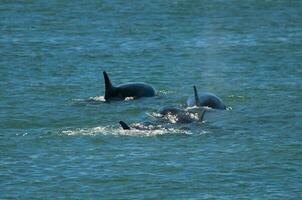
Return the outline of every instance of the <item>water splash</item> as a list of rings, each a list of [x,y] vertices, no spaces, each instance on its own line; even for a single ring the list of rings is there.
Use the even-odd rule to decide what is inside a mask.
[[[226,110],[232,110],[234,108],[230,107],[227,107]]]
[[[102,135],[124,136],[136,136],[147,137],[164,135],[169,134],[179,134],[190,135],[193,133],[189,130],[186,130],[174,128],[157,127],[157,129],[151,130],[138,130],[140,129],[122,130],[124,129],[108,126],[97,126],[99,127],[87,128],[79,128],[72,130],[67,130],[61,131],[61,134],[70,136],[85,135],[93,136]]]
[[[94,97],[90,97],[87,99],[72,99],[73,103],[74,101],[76,105],[82,105],[84,106],[92,104],[99,104],[104,103],[106,102],[104,98],[104,96],[96,96]]]
[[[126,97],[124,101],[127,101],[134,100],[134,97]]]
[[[104,97],[105,96],[97,96],[93,97],[89,97],[88,101],[89,100],[92,101],[101,102],[105,102],[106,101]]]
[[[168,90],[159,90],[158,93],[158,95],[166,95],[175,93],[175,92]]]

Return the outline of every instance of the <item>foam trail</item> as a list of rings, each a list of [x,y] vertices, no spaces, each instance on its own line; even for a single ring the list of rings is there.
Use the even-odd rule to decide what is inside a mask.
[[[163,135],[170,134],[180,134],[191,135],[192,133],[188,130],[184,130],[173,128],[163,128],[163,127],[153,130],[137,130],[139,129],[124,130],[121,128],[115,128],[108,126],[103,127],[99,126],[100,127],[86,128],[79,128],[72,130],[67,130],[61,131],[61,134],[70,136],[85,135],[95,136],[98,135],[105,135],[126,136],[139,136],[146,137]]]

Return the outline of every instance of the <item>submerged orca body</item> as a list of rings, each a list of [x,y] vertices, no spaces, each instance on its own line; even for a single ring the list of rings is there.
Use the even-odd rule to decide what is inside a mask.
[[[132,97],[135,99],[143,97],[151,97],[155,96],[155,90],[152,86],[145,83],[128,83],[115,86],[112,85],[108,75],[105,71],[103,73],[105,85],[105,93],[104,97],[106,101],[113,100],[123,100],[128,97]]]
[[[165,115],[171,114],[172,115],[176,115],[182,113],[186,112],[185,111],[179,108],[168,106],[167,106],[160,108],[158,111],[158,113],[164,116]]]
[[[192,116],[193,113],[178,108],[172,107],[164,107],[159,110],[160,118],[165,118],[169,120],[170,120],[169,117],[172,116],[174,117],[174,121],[176,121],[172,123],[191,123],[195,121],[203,121],[203,120],[206,110],[203,110],[200,116],[196,117]],[[123,121],[119,121],[119,123],[123,129],[124,130],[153,130],[157,129],[162,128],[159,124],[155,125],[156,124],[140,124],[132,125],[131,127]]]
[[[221,99],[214,94],[210,93],[203,93],[199,95],[198,95],[197,91],[196,86],[193,86],[194,90],[194,97],[189,97],[187,101],[187,105],[191,107],[195,106],[202,107],[209,107],[215,109],[225,110],[226,108],[226,107]]]
[[[164,107],[158,110],[158,113],[162,116],[160,117],[165,118],[169,120],[170,122],[172,119],[173,123],[191,123],[195,121],[203,121],[203,120],[206,110],[203,110],[200,116],[198,113],[194,113],[183,109],[167,106],[168,107]]]

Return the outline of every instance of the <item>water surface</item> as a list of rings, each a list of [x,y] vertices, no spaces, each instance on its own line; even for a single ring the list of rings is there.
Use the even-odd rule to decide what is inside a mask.
[[[300,199],[302,195],[302,138],[301,134],[302,78],[302,3],[298,1],[260,1],[256,0],[238,1],[180,1],[86,1],[81,2],[59,1],[2,1],[0,7],[0,72],[1,76],[0,99],[0,199],[38,199],[57,198],[80,199],[277,199]],[[122,131],[117,122],[123,120],[131,124],[153,120],[148,115],[163,106],[182,106],[193,91],[193,84],[203,91],[215,93],[232,109],[206,113],[205,122],[182,125],[171,125],[170,129],[147,131]],[[114,84],[137,81],[151,83],[158,91],[157,97],[106,104],[101,101],[104,91],[102,70],[108,71]]]

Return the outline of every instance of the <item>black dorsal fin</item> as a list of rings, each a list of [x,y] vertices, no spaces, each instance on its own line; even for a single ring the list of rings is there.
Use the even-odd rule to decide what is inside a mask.
[[[107,71],[103,71],[104,80],[105,84],[105,97],[104,95],[105,100],[107,100],[111,97],[112,91],[114,87],[112,85],[108,75],[106,72]]]
[[[119,123],[122,127],[124,130],[130,130],[130,128],[125,122],[121,121],[119,121]]]
[[[195,104],[196,106],[200,106],[200,101],[197,90],[196,86],[193,86],[194,90]]]

